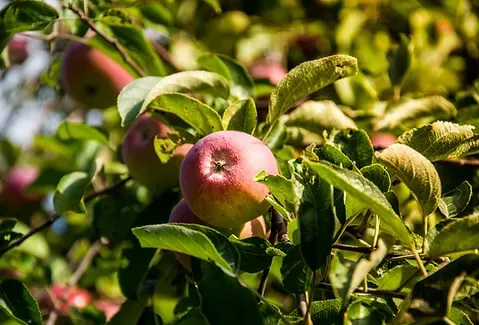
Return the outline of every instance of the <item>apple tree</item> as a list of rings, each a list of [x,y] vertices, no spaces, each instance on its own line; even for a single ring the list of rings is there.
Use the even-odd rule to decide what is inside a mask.
[[[472,0],[433,1],[301,0],[296,1],[144,0],[15,0],[0,3],[0,325],[79,324],[265,325],[320,324],[445,324],[470,325],[479,323],[479,202],[478,189],[479,117],[479,2]]]

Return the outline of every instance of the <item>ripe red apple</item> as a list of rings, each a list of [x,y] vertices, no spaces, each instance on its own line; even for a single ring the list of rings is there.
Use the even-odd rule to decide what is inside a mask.
[[[220,131],[208,135],[196,143],[187,154],[181,166],[180,173],[180,186],[184,198],[193,212],[205,222],[215,227],[224,228],[234,228],[256,218],[267,211],[269,204],[264,200],[269,192],[267,186],[254,181],[254,177],[263,170],[268,174],[278,174],[278,167],[274,155],[268,147],[258,139],[246,133],[238,131]]]
[[[113,302],[105,300],[97,300],[94,304],[96,308],[104,313],[106,317],[107,322],[110,321],[113,316],[120,310],[121,306],[120,304]]]
[[[26,188],[38,177],[39,171],[34,167],[24,166],[22,167],[15,167],[9,170],[9,171],[5,177],[3,187],[0,196],[0,200],[5,203],[5,205],[11,208],[21,208],[27,205],[38,203],[43,197],[43,195],[27,193]]]
[[[217,230],[227,236],[233,233],[241,239],[248,238],[254,236],[258,236],[263,238],[267,238],[265,222],[263,216],[260,216],[235,229],[224,229],[218,228]],[[169,223],[189,223],[210,226],[200,219],[193,213],[184,199],[181,199],[171,212],[169,220]],[[189,256],[181,253],[176,253],[176,258],[187,270],[191,271],[191,264]]]
[[[258,79],[269,79],[271,84],[276,85],[288,72],[286,68],[281,65],[277,63],[258,62],[250,68],[250,72],[252,77]]]
[[[154,141],[155,137],[162,138],[166,138],[168,134],[173,132],[166,125],[144,114],[135,121],[128,130],[123,143],[122,154],[124,162],[128,166],[131,177],[139,183],[145,186],[155,195],[160,195],[163,191],[179,186],[179,173],[181,164],[185,156],[192,146],[192,144],[184,144],[176,148],[172,156],[166,164],[162,163],[156,153],[154,147]]]
[[[28,47],[28,37],[16,33],[7,45],[7,50],[8,58],[11,64],[21,64],[25,61],[28,56],[27,45]]]
[[[388,133],[377,133],[373,135],[370,138],[372,144],[375,149],[384,149],[388,147],[396,142],[397,138],[395,135]]]
[[[72,287],[68,288],[62,284],[54,284],[51,288],[50,293],[51,297],[44,291],[37,299],[40,309],[44,309],[50,311],[55,307],[59,310],[61,314],[67,314],[70,307],[75,307],[80,309],[86,307],[90,304],[91,300],[91,295],[87,290],[76,287]]]
[[[116,105],[118,96],[121,90],[129,83],[135,79],[131,74],[115,61],[99,50],[91,47],[79,42],[72,42],[65,52],[61,69],[61,80],[66,92],[76,101],[90,108],[107,108]],[[91,36],[95,33],[88,33],[87,37]]]

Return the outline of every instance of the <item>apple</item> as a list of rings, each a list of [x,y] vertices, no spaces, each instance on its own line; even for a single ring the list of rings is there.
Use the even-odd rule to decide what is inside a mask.
[[[269,79],[271,84],[275,85],[281,81],[288,72],[286,68],[278,63],[258,62],[250,68],[250,72],[252,77],[256,79]]]
[[[60,73],[63,86],[68,95],[76,101],[90,108],[104,109],[116,105],[118,96],[122,89],[135,78],[118,63],[99,50],[79,42],[72,42],[66,50],[64,56]],[[88,33],[86,37],[91,37],[95,33]]]
[[[29,205],[39,203],[44,195],[29,193],[25,190],[38,176],[39,172],[37,168],[28,166],[23,166],[10,169],[5,177],[3,187],[0,195],[0,199],[5,205],[15,209],[18,208],[22,208],[26,205]]]
[[[388,147],[396,142],[397,138],[395,135],[388,133],[380,133],[380,132],[371,136],[370,139],[372,144],[375,149],[384,149]]]
[[[28,43],[28,37],[16,33],[7,45],[7,50],[8,58],[11,64],[21,64],[27,59],[28,55],[28,49],[27,51]]]
[[[165,191],[179,186],[179,173],[181,164],[185,156],[192,146],[192,144],[183,144],[176,148],[173,154],[166,164],[163,164],[157,155],[154,146],[155,137],[162,138],[167,138],[168,134],[173,132],[168,126],[155,119],[143,114],[132,124],[128,130],[123,143],[122,152],[123,161],[128,166],[131,177],[136,181],[149,189],[154,195],[158,195]]]
[[[105,300],[98,300],[94,302],[94,306],[99,310],[102,311],[105,315],[107,322],[111,320],[115,314],[117,314],[121,307],[121,305],[120,304]]]
[[[266,227],[263,216],[260,216],[235,229],[227,229],[217,228],[217,230],[228,236],[234,234],[241,239],[257,236],[264,238],[267,238]],[[196,224],[208,226],[212,227],[200,219],[193,213],[184,199],[181,199],[178,203],[172,210],[169,219],[168,223],[179,223]],[[189,256],[181,253],[176,253],[176,258],[185,268],[191,272],[191,264]]]
[[[264,200],[269,191],[266,185],[254,181],[255,175],[264,170],[266,174],[278,174],[278,165],[272,152],[263,142],[251,135],[243,132],[227,130],[215,132],[206,136],[197,142],[188,153],[181,165],[180,174],[180,185],[183,196],[191,210],[203,221],[215,227],[224,228],[236,228],[266,212],[270,205]]]
[[[44,291],[37,299],[40,309],[51,311],[55,307],[62,314],[67,314],[70,307],[75,307],[80,309],[86,307],[90,304],[91,300],[91,296],[88,290],[83,289],[76,287],[72,287],[68,288],[62,284],[53,284],[50,290],[51,297]]]

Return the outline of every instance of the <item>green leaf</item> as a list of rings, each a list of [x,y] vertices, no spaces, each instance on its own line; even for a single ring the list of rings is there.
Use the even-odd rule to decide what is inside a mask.
[[[37,303],[30,293],[26,286],[20,281],[12,279],[5,279],[0,284],[0,308],[9,318],[14,320],[23,325],[39,325],[43,324],[41,314]]]
[[[475,135],[473,131],[474,127],[467,125],[461,125],[449,122],[438,121],[406,132],[399,137],[396,142],[407,145],[420,153],[431,161],[435,161],[460,157],[470,149],[470,141]]]
[[[267,186],[271,193],[279,202],[282,206],[288,208],[291,212],[295,212],[297,201],[297,197],[294,188],[293,182],[281,175],[266,175],[264,171],[261,171],[254,179],[254,180]]]
[[[300,245],[294,246],[291,244],[289,244],[289,249],[286,256],[284,258],[280,269],[282,277],[282,282],[284,287],[288,292],[295,293],[303,293],[309,289],[310,282],[312,277],[312,273],[309,267],[305,264],[301,254],[301,249]]]
[[[336,147],[330,144],[325,144],[315,152],[315,154],[319,160],[324,160],[332,163],[343,168],[349,169],[353,169],[354,165],[350,158],[343,153]]]
[[[455,217],[458,215],[466,208],[470,201],[472,196],[472,187],[466,180],[453,190],[442,195],[438,206],[439,210],[448,218]]]
[[[388,129],[393,129],[408,121],[413,119],[416,120],[422,118],[429,118],[430,121],[441,118],[446,119],[456,115],[457,111],[453,104],[443,97],[435,95],[433,96],[429,96],[419,99],[409,99],[391,107],[381,120],[377,122],[375,126],[375,130]]]
[[[199,56],[197,60],[200,65],[210,71],[220,74],[231,82],[231,94],[239,99],[245,99],[254,97],[254,83],[246,68],[237,61],[230,57],[225,55],[212,53],[204,53]]]
[[[142,30],[136,25],[126,21],[120,17],[114,16],[104,16],[98,19],[99,24],[106,27],[106,31],[110,36],[114,37],[127,53],[132,60],[145,72],[149,75],[158,76],[165,76],[167,73],[165,66],[161,61],[150,43],[146,38]]]
[[[372,162],[374,154],[374,149],[372,145],[368,135],[364,130],[360,129],[361,130],[351,130],[345,131],[343,130],[334,134],[329,142],[331,144],[336,146],[355,163],[358,168],[370,165]]]
[[[404,34],[400,34],[400,42],[399,46],[392,51],[388,57],[389,64],[389,68],[388,72],[392,85],[401,85],[410,66],[411,61],[412,51],[409,46],[409,42],[408,38]]]
[[[310,311],[311,319],[315,325],[325,324],[332,325],[343,325],[343,314],[341,310],[341,299],[327,299],[329,300],[313,301],[311,304]],[[298,316],[298,310],[296,310],[290,315],[294,316]]]
[[[93,140],[108,145],[108,139],[106,135],[95,128],[87,125],[83,123],[76,122],[72,122],[64,121],[58,126],[57,131],[57,135],[60,139],[65,141],[73,139],[76,140]]]
[[[227,107],[223,115],[223,122],[225,129],[229,130],[233,130],[242,131],[246,133],[253,134],[256,127],[257,119],[257,114],[256,107],[254,101],[250,98],[247,99],[239,100]]]
[[[454,219],[453,223],[446,220],[444,225],[439,224],[435,227],[438,228],[439,232],[430,243],[430,247],[427,253],[429,257],[433,260],[441,256],[445,256],[454,253],[472,250],[479,249],[479,237],[476,235],[479,230],[479,214],[474,214],[467,217]]]
[[[331,268],[330,279],[332,286],[337,297],[342,299],[342,306],[345,307],[348,303],[351,296],[372,270],[383,260],[386,255],[387,251],[386,245],[382,239],[379,239],[377,248],[373,250],[368,259],[363,258],[356,262],[348,260],[343,258],[341,253],[337,252],[333,260]]]
[[[413,289],[409,307],[407,311],[409,315],[414,316],[411,320],[430,319],[434,317],[441,318],[449,315],[451,311],[451,305],[456,295],[463,290],[468,290],[468,285],[463,282],[461,286],[457,286],[452,287],[457,280],[463,277],[467,277],[472,280],[478,280],[479,259],[479,255],[475,254],[468,254],[460,257],[442,267],[438,268],[426,277],[415,284]]]
[[[379,280],[378,289],[395,291],[406,281],[412,277],[413,275],[417,273],[418,267],[407,264],[399,265],[393,268],[383,275]]]
[[[452,307],[449,316],[448,314],[448,318],[456,324],[465,325],[473,325],[473,323],[469,317],[465,312],[458,308],[454,307]]]
[[[62,177],[62,178],[58,184],[54,194],[53,201],[55,212],[60,215],[65,213],[76,212],[84,212],[85,208],[82,199],[86,188],[89,184],[91,180],[88,174],[84,172],[73,172]]]
[[[212,262],[227,272],[237,272],[239,265],[239,254],[235,247],[221,233],[206,226],[181,224],[170,223],[172,224],[165,224],[139,227],[131,229],[133,233],[138,239],[142,247],[159,248],[186,254],[203,260]]]
[[[189,96],[179,93],[165,93],[156,98],[151,104],[152,107],[157,110],[171,113],[176,115],[191,126],[202,135],[206,135],[223,129],[221,118],[215,110],[209,106]]]
[[[377,164],[372,164],[364,167],[360,170],[364,177],[372,182],[383,192],[388,192],[391,185],[391,181],[390,177],[388,173],[381,165]]]
[[[396,143],[392,145],[380,152],[376,152],[376,159],[387,168],[390,173],[396,176],[403,181],[417,199],[422,209],[423,216],[427,216],[436,210],[441,196],[441,180],[433,164],[417,151],[405,145]]]
[[[172,324],[174,325],[208,325],[208,324],[203,315],[202,315],[199,307],[195,307],[189,311],[176,322]]]
[[[58,12],[52,7],[41,1],[14,1],[6,5],[0,12],[0,31],[3,33],[10,34],[43,29],[58,18]]]
[[[285,124],[286,116],[283,116],[272,128],[270,132],[268,133],[267,137],[263,142],[272,150],[278,149],[282,148],[285,144],[287,139],[288,139],[288,135]],[[263,131],[267,124],[263,124],[259,126],[261,126]],[[263,133],[261,136],[257,135],[258,138],[262,138]]]
[[[292,69],[278,84],[270,98],[268,114],[266,120],[272,126],[281,115],[288,111],[295,103],[304,97],[334,82],[339,79],[348,77],[357,73],[358,69],[356,58],[346,55],[338,54],[311,61],[304,62]]]
[[[348,316],[344,323],[346,325],[382,325],[388,323],[388,320],[392,318],[393,312],[388,306],[385,302],[377,301],[370,299],[361,299],[358,301],[356,301],[350,304],[346,310],[345,314]]]
[[[259,312],[256,300],[251,291],[241,285],[237,279],[229,276],[213,265],[208,265],[205,277],[198,283],[198,288],[201,300],[201,312],[211,325],[221,324],[242,325],[246,324],[257,325],[263,325],[263,321]]]
[[[36,233],[27,239],[20,245],[13,249],[19,251],[24,252],[29,255],[45,260],[50,257],[50,247],[43,234],[41,233]],[[17,222],[12,232],[24,234],[32,230],[31,228],[25,224],[21,222]]]
[[[322,178],[335,187],[346,192],[349,195],[362,202],[373,210],[380,218],[382,230],[397,237],[401,241],[406,244],[411,243],[411,237],[408,229],[400,217],[395,212],[380,189],[373,183],[360,174],[349,170],[343,169],[328,162],[319,162],[303,161],[308,166]]]
[[[236,248],[240,255],[240,270],[250,273],[254,273],[259,272],[266,269],[271,265],[273,256],[267,253],[268,249],[272,247],[264,238],[258,237],[251,237],[241,240],[230,238],[230,240]]]
[[[135,300],[139,298],[139,290],[145,279],[152,259],[155,255],[157,249],[148,249],[137,247],[127,248],[123,250],[122,259],[125,259],[129,263],[125,266],[122,266],[118,271],[118,281],[123,295],[129,299]]]
[[[148,296],[144,297],[141,297],[137,300],[127,300],[122,304],[120,309],[107,324],[110,325],[136,324],[137,324],[148,302]]]
[[[194,93],[205,93],[218,96],[226,99],[229,95],[229,90],[228,81],[223,77],[215,73],[204,71],[185,71],[170,75],[164,78],[160,78],[146,77],[135,80],[123,89],[118,98],[118,108],[122,121],[123,126],[128,124],[147,109],[150,104],[160,95],[167,92]]]
[[[209,5],[214,9],[216,13],[221,13],[222,11],[220,4],[221,3],[217,0],[202,0]]]
[[[291,127],[298,127],[317,134],[322,135],[325,130],[329,131],[333,129],[357,129],[356,125],[353,120],[346,116],[338,106],[334,102],[329,100],[319,101],[313,101],[309,100],[298,106],[294,111],[290,113],[286,122],[286,126]]]

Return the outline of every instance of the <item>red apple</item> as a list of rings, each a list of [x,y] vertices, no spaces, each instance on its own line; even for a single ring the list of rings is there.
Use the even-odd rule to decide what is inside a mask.
[[[265,222],[263,216],[260,216],[235,229],[224,229],[218,228],[217,230],[228,236],[233,233],[241,239],[257,236],[267,238]],[[210,226],[200,219],[193,213],[184,199],[181,199],[171,212],[169,220],[169,223],[179,223],[196,224]],[[187,270],[191,271],[190,256],[176,252],[176,258]]]
[[[27,205],[38,203],[44,196],[37,194],[31,194],[26,191],[26,189],[38,176],[39,172],[37,168],[24,166],[22,167],[15,167],[10,170],[5,177],[3,187],[0,196],[0,200],[4,202],[8,206],[12,208],[21,208]]]
[[[90,108],[107,108],[116,105],[118,95],[123,88],[135,78],[118,63],[99,50],[79,42],[72,42],[65,52],[61,70],[61,79],[66,92],[76,101]],[[91,36],[95,33],[88,33],[87,37]]]
[[[179,186],[179,172],[181,164],[185,156],[192,146],[192,144],[184,144],[176,148],[172,156],[166,164],[163,164],[155,152],[154,143],[155,137],[162,138],[166,138],[172,131],[164,124],[144,114],[135,121],[128,130],[123,143],[122,152],[123,160],[128,167],[131,176],[134,180],[148,188],[154,195],[158,195],[165,191]]]
[[[104,313],[106,317],[107,322],[110,321],[113,316],[120,310],[121,306],[120,304],[104,300],[99,300],[94,303],[94,304],[96,308]]]
[[[11,64],[21,64],[27,59],[28,55],[27,47],[28,45],[28,37],[16,33],[7,45],[7,50],[8,58]]]
[[[67,314],[70,307],[75,307],[80,309],[86,307],[90,304],[91,300],[91,295],[87,290],[76,287],[72,287],[68,288],[62,284],[54,284],[51,288],[50,293],[51,297],[45,292],[40,295],[37,299],[40,309],[43,309],[51,311],[55,306],[61,314]]]
[[[269,192],[267,186],[254,181],[254,177],[262,170],[267,174],[278,174],[278,167],[274,155],[268,147],[258,139],[246,133],[237,131],[220,131],[208,135],[196,143],[187,154],[181,166],[180,173],[180,183],[182,194],[192,211],[203,221],[215,227],[224,228],[234,228],[256,218],[267,211],[269,204],[264,200]]]
[[[258,79],[269,79],[271,84],[275,85],[280,82],[288,72],[286,68],[279,64],[275,63],[260,62],[251,67],[250,72],[252,77]]]
[[[373,135],[370,138],[372,144],[375,149],[384,149],[388,147],[396,142],[397,138],[395,135],[388,133],[377,133]]]

